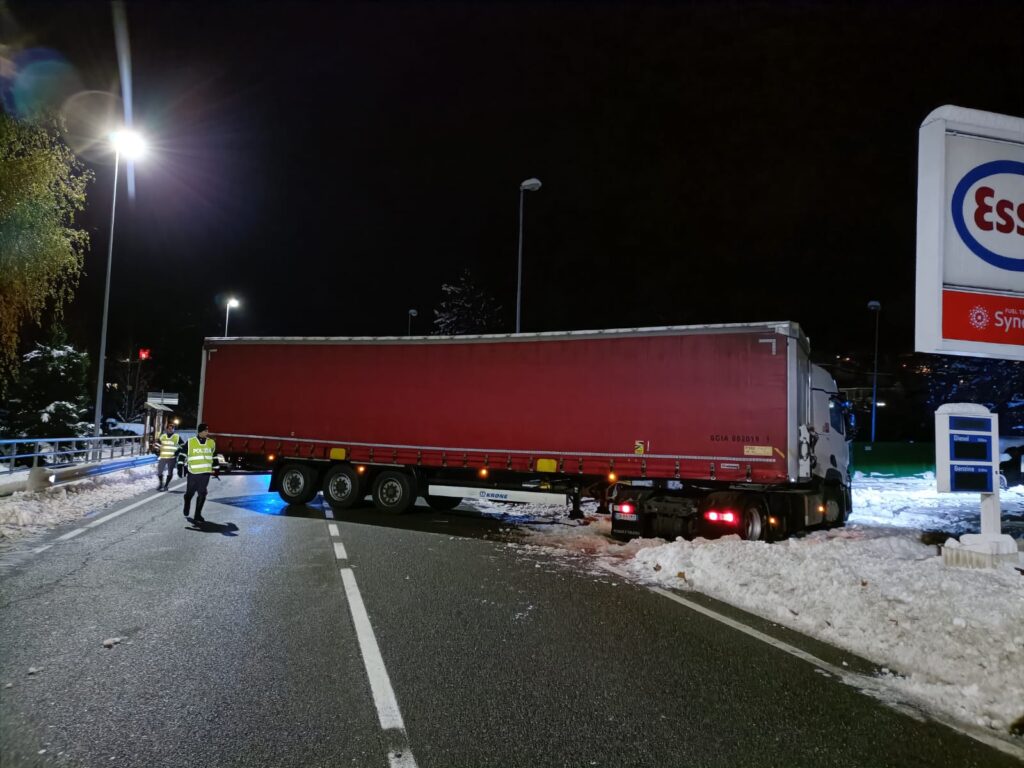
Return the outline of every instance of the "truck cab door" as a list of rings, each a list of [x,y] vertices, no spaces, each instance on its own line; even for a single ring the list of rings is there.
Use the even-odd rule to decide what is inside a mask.
[[[815,438],[812,447],[812,474],[824,479],[836,481],[845,486],[849,484],[849,443],[847,439],[847,424],[844,406],[838,395],[838,389],[828,372],[815,366],[812,375],[813,376],[811,405],[812,419],[811,424]]]

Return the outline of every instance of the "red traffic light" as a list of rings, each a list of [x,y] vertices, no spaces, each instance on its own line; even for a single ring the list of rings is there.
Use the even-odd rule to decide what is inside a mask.
[[[139,361],[150,359],[151,354],[151,350],[148,348],[140,348],[138,353]]]

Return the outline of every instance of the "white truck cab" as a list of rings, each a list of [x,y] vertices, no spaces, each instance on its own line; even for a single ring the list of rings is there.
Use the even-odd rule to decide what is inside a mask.
[[[818,365],[811,365],[811,422],[808,426],[810,441],[810,460],[812,477],[822,484],[822,502],[808,510],[808,525],[823,522],[835,522],[850,509],[850,457],[851,423],[835,382],[829,373]]]

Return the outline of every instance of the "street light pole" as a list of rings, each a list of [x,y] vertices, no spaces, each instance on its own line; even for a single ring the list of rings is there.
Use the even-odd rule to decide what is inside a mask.
[[[236,308],[241,304],[237,299],[232,297],[227,300],[226,305],[226,309],[224,333],[224,337],[228,337],[229,318],[231,308]]]
[[[521,307],[522,262],[523,244],[524,193],[524,191],[538,191],[541,187],[541,181],[535,178],[531,178],[524,181],[520,184],[519,209],[518,265],[517,274],[516,324],[515,325],[515,333],[520,333]]]
[[[115,153],[115,159],[110,232],[108,243],[108,255],[101,334],[101,345],[99,353],[95,411],[94,418],[94,436],[99,437],[102,432],[102,423],[107,325],[109,313],[109,302],[112,267],[112,252],[114,238],[118,175],[120,158],[123,152],[129,160],[141,157],[145,151],[145,142],[139,134],[129,130],[120,130],[110,134],[109,138]]]
[[[871,442],[875,443],[876,429],[877,401],[878,350],[879,330],[879,324],[881,305],[879,301],[870,301],[868,304],[868,309],[874,312],[876,321],[875,326],[874,359],[874,364],[872,396]]]
[[[413,308],[408,310],[408,319],[407,336],[411,336],[411,327],[412,319],[418,316],[417,310]]]
[[[100,437],[102,432],[101,428],[104,384],[106,341],[109,309],[109,301],[112,266],[112,254],[116,207],[118,174],[119,170],[120,150],[115,144],[115,158],[110,233],[108,243],[108,257],[101,331],[101,344],[99,353],[95,411],[94,416],[94,437]]]

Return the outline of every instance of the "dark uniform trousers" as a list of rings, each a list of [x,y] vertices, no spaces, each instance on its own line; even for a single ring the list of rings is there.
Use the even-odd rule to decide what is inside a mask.
[[[201,513],[205,502],[208,490],[208,486],[212,473],[200,473],[196,474],[188,473],[187,480],[186,490],[184,498],[184,513],[187,518],[193,496],[198,496],[196,506],[196,516],[201,518]]]

